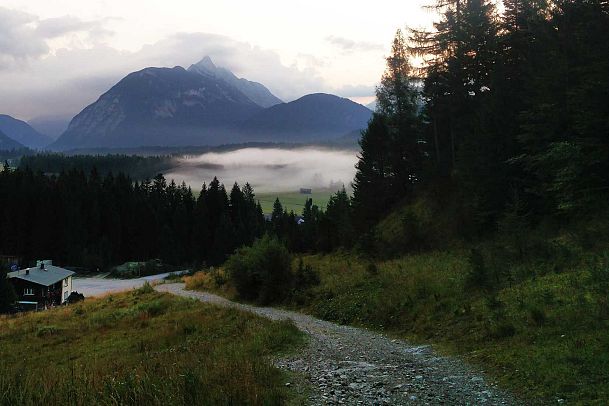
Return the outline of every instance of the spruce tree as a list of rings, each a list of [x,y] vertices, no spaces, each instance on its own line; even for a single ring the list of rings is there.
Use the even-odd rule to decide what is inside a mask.
[[[7,278],[6,271],[0,268],[0,314],[9,312],[12,306],[17,298],[14,291],[13,287]]]

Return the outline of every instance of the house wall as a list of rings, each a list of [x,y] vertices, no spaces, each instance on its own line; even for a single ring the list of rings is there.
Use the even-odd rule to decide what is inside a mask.
[[[69,277],[61,282],[62,286],[61,303],[65,303],[70,294],[73,290],[73,280],[72,276],[69,276]]]
[[[17,295],[19,301],[26,301],[37,302],[42,305],[44,305],[45,293],[47,288],[24,280],[15,278],[8,279],[12,284]],[[25,289],[33,289],[33,295],[24,295]]]

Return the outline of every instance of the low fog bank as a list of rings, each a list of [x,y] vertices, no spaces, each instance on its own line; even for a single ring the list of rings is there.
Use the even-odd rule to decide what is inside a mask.
[[[349,186],[355,174],[355,165],[357,161],[357,152],[350,150],[328,150],[308,147],[300,149],[260,148],[249,148],[219,153],[206,153],[201,155],[178,158],[175,167],[167,173],[166,177],[180,183],[183,181],[197,191],[205,181],[208,185],[215,175],[230,190],[234,181],[242,185],[249,181],[256,193],[283,192],[297,191],[301,188],[324,189],[329,188],[338,189],[342,184]]]

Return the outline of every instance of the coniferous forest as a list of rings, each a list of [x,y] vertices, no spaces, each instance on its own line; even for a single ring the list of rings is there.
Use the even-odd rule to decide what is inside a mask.
[[[433,6],[442,16],[431,31],[397,31],[377,93],[377,108],[360,142],[361,150],[351,198],[344,189],[333,196],[324,211],[307,201],[302,213],[288,213],[277,200],[269,223],[265,222],[250,185],[228,191],[216,179],[197,196],[184,185],[177,185],[159,175],[151,181],[132,181],[121,168],[139,180],[166,163],[163,158],[98,157],[89,162],[86,157],[25,157],[19,170],[5,170],[0,174],[2,251],[30,259],[47,255],[65,263],[98,268],[126,260],[160,258],[171,263],[222,263],[231,252],[267,232],[279,236],[293,252],[329,252],[341,247],[374,254],[389,255],[442,247],[454,240],[475,241],[498,232],[542,225],[556,227],[605,213],[609,188],[609,4],[600,0],[505,0],[501,11],[490,1],[441,0]],[[48,165],[61,173],[42,175]],[[301,215],[305,223],[298,225],[295,215]],[[388,217],[393,225],[381,222]],[[387,227],[395,235],[387,237]],[[118,164],[112,175],[112,162]]]

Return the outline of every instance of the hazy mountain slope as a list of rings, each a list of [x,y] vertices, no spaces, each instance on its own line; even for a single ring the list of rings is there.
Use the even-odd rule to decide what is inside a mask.
[[[68,149],[88,147],[127,147],[153,145],[163,146],[172,145],[201,145],[218,143],[218,139],[229,142],[232,127],[237,123],[249,118],[262,109],[245,95],[223,81],[215,78],[187,71],[181,67],[173,68],[148,68],[129,74],[94,103],[87,107],[72,120],[67,130],[52,146],[56,149]]]
[[[0,150],[11,150],[23,148],[23,145],[22,145],[16,141],[10,138],[5,134],[1,131],[0,132]]]
[[[52,142],[52,139],[39,133],[24,121],[16,119],[8,115],[0,115],[0,130],[7,136],[24,146],[35,149],[44,148]]]
[[[27,123],[33,128],[40,133],[47,136],[53,140],[56,140],[67,128],[73,116],[41,116],[28,120]]]
[[[221,80],[234,87],[260,106],[267,108],[284,102],[275,96],[262,84],[237,77],[230,71],[224,68],[218,67],[214,64],[208,55],[199,62],[190,66],[188,70],[189,71]]]
[[[328,94],[319,93],[305,96],[295,101],[274,106],[264,110],[245,122],[240,127],[242,132],[256,137],[260,140],[272,139],[278,141],[306,142],[310,141],[325,140],[342,136],[347,133],[365,128],[372,113],[369,109],[348,99]]]

